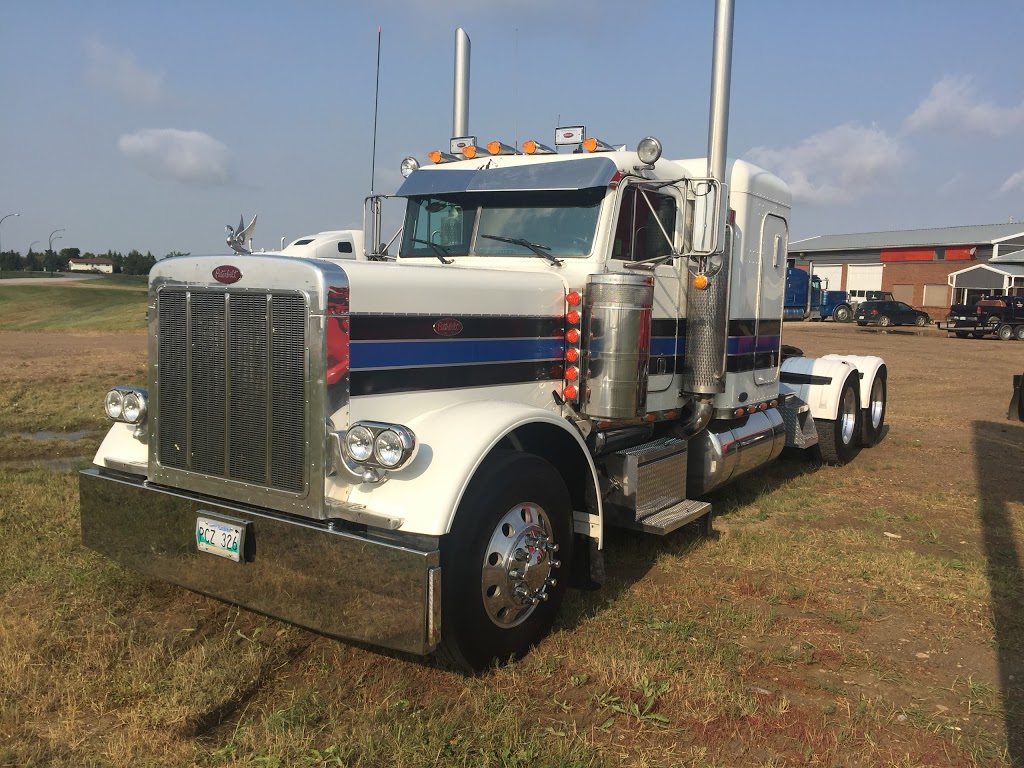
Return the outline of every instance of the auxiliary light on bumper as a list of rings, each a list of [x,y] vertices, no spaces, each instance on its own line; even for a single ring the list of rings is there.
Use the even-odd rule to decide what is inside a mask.
[[[107,393],[104,402],[104,409],[108,417],[113,420],[139,426],[143,424],[146,418],[148,403],[148,395],[147,390],[139,388],[126,386],[116,386]]]
[[[397,470],[407,465],[414,457],[417,446],[415,434],[408,428],[401,425],[378,422],[363,421],[354,423],[346,432],[331,432],[330,436],[337,447],[335,453],[339,468],[347,471],[365,482],[379,482],[387,471]]]

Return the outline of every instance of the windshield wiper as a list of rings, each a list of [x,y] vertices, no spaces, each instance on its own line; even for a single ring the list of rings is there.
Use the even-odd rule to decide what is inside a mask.
[[[438,259],[445,264],[450,264],[454,263],[454,260],[444,258],[449,252],[449,250],[443,246],[429,241],[416,238],[410,238],[411,242],[427,245],[433,249]]]
[[[546,252],[550,250],[550,246],[533,243],[522,238],[512,238],[486,234],[482,234],[478,237],[504,242],[521,246],[527,248],[537,255],[545,259],[558,266],[562,265],[563,261]]]

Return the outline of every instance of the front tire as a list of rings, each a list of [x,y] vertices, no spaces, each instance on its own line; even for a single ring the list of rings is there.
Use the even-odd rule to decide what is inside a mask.
[[[869,392],[869,401],[865,405],[862,419],[861,436],[861,443],[863,447],[871,447],[877,444],[882,438],[887,402],[887,368],[883,365],[877,371]]]
[[[853,315],[852,308],[846,304],[841,304],[836,307],[833,313],[833,318],[836,322],[843,323],[849,322]]]
[[[849,463],[859,453],[862,436],[862,415],[860,405],[856,372],[847,377],[840,392],[837,416],[836,420],[827,420],[815,421],[819,441],[818,446],[822,461],[827,464],[842,465]]]
[[[438,656],[469,673],[481,671],[493,664],[522,656],[549,634],[564,596],[569,570],[559,560],[572,561],[572,520],[569,493],[558,471],[547,461],[531,454],[501,451],[489,457],[473,479],[458,508],[450,533],[442,540],[442,637]]]
[[[927,323],[926,317],[918,315],[915,319],[914,324],[918,327],[924,327]]]

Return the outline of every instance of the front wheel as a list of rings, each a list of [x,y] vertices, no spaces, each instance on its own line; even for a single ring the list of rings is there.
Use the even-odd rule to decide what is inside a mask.
[[[926,318],[920,315],[915,318],[914,324],[918,327],[924,327],[927,322]]]
[[[815,421],[819,441],[818,445],[822,461],[828,464],[841,465],[848,463],[859,453],[862,436],[862,420],[856,374],[847,376],[840,393],[836,420],[827,420]]]
[[[889,327],[892,325],[892,321],[890,317],[885,315],[881,315],[878,320],[878,325],[882,327]]]
[[[841,304],[836,307],[833,313],[833,317],[836,322],[843,323],[849,322],[853,315],[851,307],[845,304]]]
[[[456,513],[451,531],[442,542],[442,639],[437,653],[444,659],[468,672],[481,671],[494,663],[523,656],[550,632],[563,598],[569,570],[559,560],[572,561],[572,524],[570,496],[560,475],[550,463],[531,454],[502,451],[491,456],[474,477]]]
[[[869,392],[869,401],[865,404],[861,434],[861,444],[865,447],[875,446],[882,438],[887,402],[887,368],[883,365],[877,371]]]

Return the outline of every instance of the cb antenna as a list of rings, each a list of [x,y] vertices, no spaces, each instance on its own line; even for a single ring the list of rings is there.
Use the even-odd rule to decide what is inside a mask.
[[[373,137],[372,143],[371,164],[371,184],[370,188],[372,196],[375,189],[375,161],[377,130],[378,105],[379,101],[379,83],[380,63],[381,41],[381,27],[379,24],[378,29],[377,54],[375,97]]]

